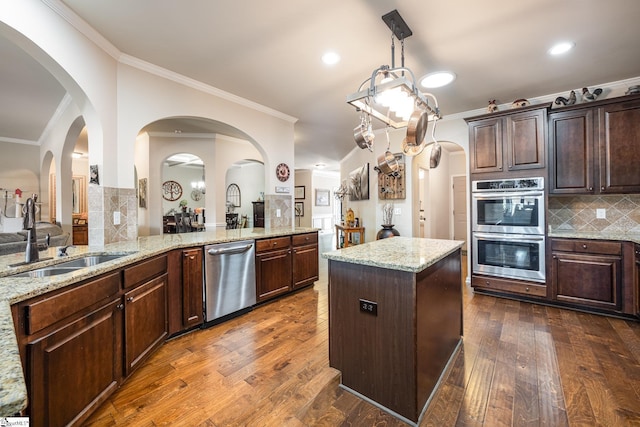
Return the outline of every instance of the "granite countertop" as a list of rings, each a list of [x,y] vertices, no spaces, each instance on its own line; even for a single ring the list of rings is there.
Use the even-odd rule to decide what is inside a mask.
[[[332,260],[411,272],[417,273],[436,263],[462,246],[464,242],[460,241],[402,237],[393,237],[353,246],[322,254],[322,257]]]
[[[640,234],[628,233],[615,233],[596,231],[582,231],[560,230],[553,230],[548,233],[548,237],[555,238],[567,238],[586,239],[605,240],[626,241],[640,244]]]
[[[107,244],[101,247],[81,246],[69,249],[67,257],[58,257],[54,247],[39,253],[41,261],[24,266],[10,267],[10,265],[24,261],[24,253],[0,256],[0,360],[4,361],[0,365],[0,416],[12,416],[26,408],[27,402],[27,394],[10,306],[25,300],[136,262],[175,249],[243,240],[249,240],[312,232],[318,231],[316,228],[285,227],[272,229],[243,229],[221,230],[142,237],[136,240]],[[14,274],[82,257],[89,254],[114,254],[125,254],[120,258],[91,267],[80,269],[71,273],[41,278],[19,277],[10,277]]]

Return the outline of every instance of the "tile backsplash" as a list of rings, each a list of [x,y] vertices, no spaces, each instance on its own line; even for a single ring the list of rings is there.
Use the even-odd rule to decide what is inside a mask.
[[[292,200],[290,195],[265,195],[265,228],[287,227],[292,226],[293,213],[292,204]],[[280,216],[277,215],[279,210]]]
[[[564,197],[549,196],[548,223],[550,228],[555,231],[570,231],[624,233],[640,233],[640,195],[627,195],[575,196]],[[606,218],[596,218],[597,209],[604,209]]]

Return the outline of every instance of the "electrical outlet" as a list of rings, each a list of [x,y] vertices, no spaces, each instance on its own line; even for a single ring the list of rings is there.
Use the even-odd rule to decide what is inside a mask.
[[[360,311],[375,316],[377,316],[377,303],[363,299],[359,299],[359,301]]]
[[[596,209],[596,218],[601,219],[606,219],[606,209],[601,208],[597,208],[599,209]]]
[[[401,215],[401,208],[394,208],[394,215]]]
[[[113,214],[113,221],[114,225],[119,225],[121,220],[120,213],[119,211],[115,211]]]
[[[278,209],[276,211],[276,217],[281,217],[281,211],[282,210]]]

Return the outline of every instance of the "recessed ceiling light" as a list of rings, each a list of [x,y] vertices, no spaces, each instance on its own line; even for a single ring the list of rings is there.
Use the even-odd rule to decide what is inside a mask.
[[[330,51],[328,52],[327,52],[322,56],[322,60],[324,64],[329,65],[334,65],[340,61],[340,57],[336,52]]]
[[[575,46],[575,43],[571,42],[561,42],[552,46],[548,51],[549,54],[554,56],[559,55],[566,53],[570,50]]]
[[[324,163],[316,163],[315,166],[318,169],[324,169],[327,165]]]
[[[427,74],[420,79],[420,83],[423,87],[428,88],[436,88],[444,86],[449,84],[455,80],[456,76],[453,72],[447,71],[438,71]]]

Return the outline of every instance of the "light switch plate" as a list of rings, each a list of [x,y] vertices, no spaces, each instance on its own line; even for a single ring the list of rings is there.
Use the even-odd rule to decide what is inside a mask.
[[[394,215],[401,215],[401,208],[394,208]]]
[[[606,209],[601,208],[597,208],[599,209],[596,209],[596,218],[601,219],[606,219]]]
[[[120,212],[119,211],[115,211],[113,214],[113,221],[114,225],[119,225],[121,220],[120,216]]]

